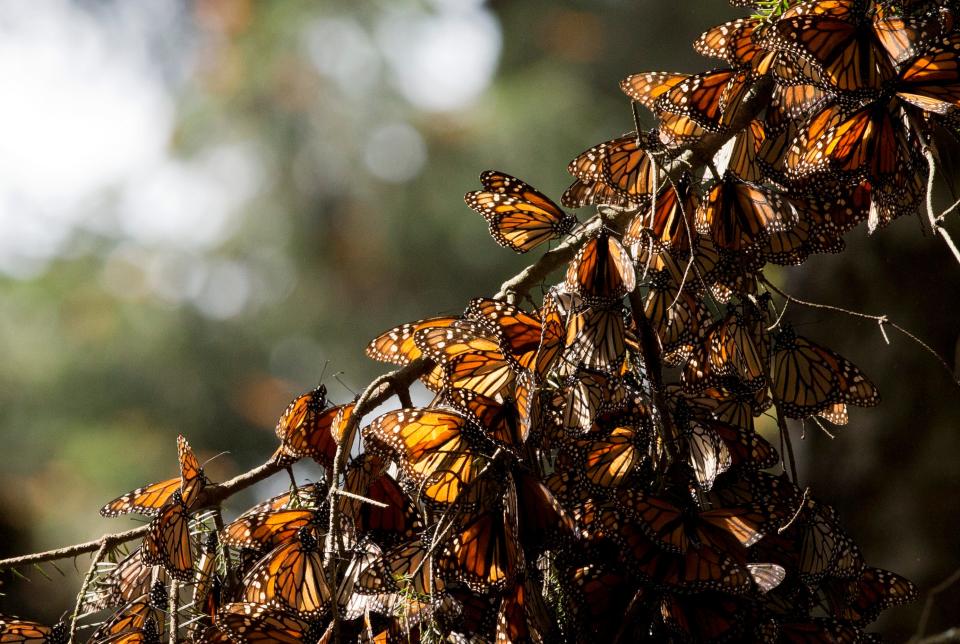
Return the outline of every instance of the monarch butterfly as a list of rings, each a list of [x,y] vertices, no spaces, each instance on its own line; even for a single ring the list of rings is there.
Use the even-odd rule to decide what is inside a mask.
[[[689,78],[690,75],[682,73],[660,72],[646,72],[629,76],[620,82],[620,89],[635,102],[654,112],[656,102],[658,98]]]
[[[323,552],[319,540],[320,536],[313,526],[300,528],[295,538],[271,551],[255,564],[244,579],[244,599],[276,609],[289,611],[306,619],[318,618],[329,608],[332,594],[325,577]]]
[[[306,509],[315,508],[318,504],[318,500],[325,490],[321,490],[317,483],[311,483],[292,488],[286,492],[259,503],[250,508],[240,515],[237,520],[244,519],[255,515],[287,509]]]
[[[332,467],[341,431],[352,409],[352,405],[327,407],[326,389],[323,384],[313,390],[297,397],[288,406],[278,421],[275,432],[282,443],[273,456],[282,463],[287,463],[309,456],[326,467]]]
[[[835,105],[829,106],[813,117],[803,129],[785,159],[786,172],[791,177],[801,179],[823,172],[828,172],[848,183],[868,182],[874,203],[870,215],[878,220],[871,223],[871,230],[877,223],[885,225],[894,218],[914,211],[924,188],[917,160],[919,156],[917,143],[904,126],[896,100],[873,102],[851,113]]]
[[[772,93],[770,106],[765,119],[771,133],[779,133],[788,127],[785,119],[800,120],[824,107],[827,101],[834,99],[834,94],[826,89],[819,70],[792,52],[782,50],[776,52],[771,65],[771,72],[776,81],[776,85]]]
[[[369,343],[366,349],[366,354],[376,360],[404,366],[421,357],[422,352],[416,345],[414,338],[415,333],[421,329],[446,327],[462,322],[459,317],[442,316],[421,320],[416,322],[403,324],[388,330]],[[437,365],[425,375],[419,379],[430,391],[439,392],[443,385],[444,373],[442,365]]]
[[[582,297],[589,303],[607,303],[620,299],[635,288],[635,271],[631,258],[618,240],[606,232],[600,232],[581,247],[567,270],[565,284],[567,290]]]
[[[764,171],[759,159],[759,154],[766,138],[766,132],[762,121],[754,119],[735,138],[727,168],[735,176],[747,182],[758,183],[765,178]]]
[[[178,489],[152,520],[142,545],[141,552],[142,562],[147,565],[161,565],[173,579],[186,582],[191,581],[193,576],[193,539],[190,533],[189,516],[188,508],[182,499],[180,491]]]
[[[402,409],[382,415],[360,431],[361,435],[372,450],[380,450],[393,458],[404,476],[411,480],[417,492],[438,503],[449,504],[457,500],[463,489],[471,484],[489,461],[488,456],[478,449],[481,437],[464,416],[446,410],[427,408],[423,409]]]
[[[294,538],[300,530],[316,520],[316,511],[309,509],[279,509],[244,515],[225,526],[221,537],[223,544],[233,548],[245,548],[257,551],[269,550]]]
[[[760,20],[753,18],[740,18],[714,27],[705,32],[694,42],[693,47],[696,52],[704,56],[721,59],[733,67],[738,68],[755,68],[759,65],[766,54],[759,44],[757,30],[762,24]]]
[[[683,387],[689,392],[696,393],[706,388],[720,386],[731,376],[737,377],[746,389],[753,391],[766,387],[769,355],[766,349],[763,328],[750,323],[745,315],[730,306],[727,315],[706,330],[703,341],[696,345],[691,358],[687,363],[682,374]]]
[[[565,346],[563,359],[568,365],[603,372],[616,372],[620,369],[626,349],[626,329],[621,308],[619,305],[611,307],[598,307],[588,308],[572,315],[566,329]]]
[[[792,519],[801,501],[801,491],[784,475],[774,475],[760,470],[744,469],[739,472],[737,477],[722,477],[718,479],[712,489],[702,495],[704,507],[741,508],[752,510],[748,517],[756,530],[765,536],[751,548],[753,553],[762,550],[767,543],[779,536],[780,529]],[[754,559],[769,561],[779,561],[768,557],[766,552],[759,552]]]
[[[502,403],[468,390],[452,389],[447,394],[452,405],[469,416],[477,422],[487,436],[499,445],[503,445],[511,449],[522,445],[527,438],[522,429],[517,408],[512,401]]]
[[[607,511],[600,516],[604,529],[620,547],[620,558],[631,572],[643,579],[667,589],[684,589],[692,591],[717,590],[739,594],[747,591],[753,583],[745,566],[722,551],[705,544],[682,553],[667,551],[658,546],[634,520],[621,518],[620,513]]]
[[[167,611],[168,603],[168,595],[163,582],[157,581],[151,587],[149,592],[128,603],[97,628],[91,637],[91,642],[115,641],[119,638],[138,631],[143,631],[149,621],[159,624],[163,623],[163,611]]]
[[[443,580],[434,576],[432,557],[429,546],[418,538],[395,545],[390,549],[381,552],[377,547],[372,548],[371,555],[356,571],[355,591],[362,593],[400,593],[408,596],[427,597],[444,590],[445,586]]]
[[[174,492],[179,491],[182,501],[189,505],[193,503],[205,483],[205,477],[199,463],[186,440],[182,435],[178,437],[178,454],[181,476],[136,489],[104,505],[99,511],[103,517],[114,517],[131,512],[149,515],[156,515],[172,496]]]
[[[818,617],[805,621],[795,621],[800,618],[768,622],[769,632],[765,641],[783,641],[798,644],[815,644],[823,642],[834,642],[840,644],[853,644],[863,641],[863,634],[860,629],[852,625],[828,617]]]
[[[663,362],[670,366],[677,366],[685,362],[693,352],[694,344],[711,323],[710,314],[700,299],[687,290],[677,293],[677,289],[667,269],[655,270],[648,273],[648,293],[645,305],[644,314],[660,340]]]
[[[163,569],[143,564],[140,546],[122,559],[104,575],[95,580],[94,592],[89,600],[84,603],[84,610],[101,610],[105,608],[121,606],[149,592],[155,573],[160,581],[166,581],[166,574]]]
[[[534,641],[528,621],[528,603],[531,598],[525,593],[524,583],[517,583],[513,588],[506,592],[500,603],[500,607],[497,616],[497,623],[495,637],[496,644],[512,644],[522,642]]]
[[[225,605],[218,613],[216,622],[219,627],[230,636],[232,641],[249,644],[267,643],[286,644],[319,644],[328,639],[325,635],[327,628],[318,620],[309,621],[289,612],[279,611],[254,602],[238,602]]]
[[[745,548],[754,545],[763,535],[758,530],[758,521],[752,508],[737,507],[713,509],[704,511],[679,507],[668,501],[631,488],[625,488],[618,491],[617,498],[623,513],[638,522],[639,527],[662,549],[669,552],[685,553],[692,549],[711,547],[719,551],[738,556],[745,553]]]
[[[488,170],[479,175],[485,190],[466,193],[464,200],[469,207],[484,216],[489,225],[491,235],[498,244],[519,253],[525,253],[550,240],[568,233],[577,221],[575,217],[565,212],[549,198],[519,179],[498,171]]]
[[[832,351],[796,334],[790,326],[783,326],[775,336],[775,344],[772,362],[772,392],[782,411],[787,417],[801,419],[829,409],[836,403],[851,404],[864,407],[876,406],[880,400],[878,390],[853,363]]]
[[[572,538],[576,536],[576,529],[574,520],[567,511],[557,500],[549,489],[536,476],[520,470],[510,476],[516,500],[517,533],[519,542],[527,549],[538,552],[557,538]]]
[[[673,594],[666,594],[659,602],[660,615],[666,628],[682,637],[684,641],[704,642],[723,641],[735,641],[743,637],[745,614],[743,602],[730,595],[706,592],[693,598],[682,598]]]
[[[144,621],[142,627],[129,629],[129,630],[99,640],[91,639],[94,644],[161,644],[161,633],[162,629],[159,622],[152,615]]]
[[[699,202],[698,196],[691,186],[690,178],[686,174],[681,179],[665,187],[657,197],[652,210],[640,210],[629,223],[623,237],[623,245],[630,249],[649,240],[652,252],[658,252],[689,248],[694,229],[694,214],[697,210]],[[638,252],[633,250],[634,257],[639,257]],[[642,234],[649,231],[649,235]]]
[[[612,641],[619,625],[605,618],[609,615],[625,614],[628,603],[633,596],[639,593],[643,596],[642,587],[635,589],[628,582],[624,571],[597,562],[571,569],[567,587],[572,595],[566,606],[576,618],[582,634],[597,637],[590,641]],[[608,629],[609,636],[605,637],[604,629]]]
[[[801,57],[820,71],[826,89],[834,89],[858,96],[869,95],[871,91],[875,92],[895,76],[894,64],[875,30],[875,23],[867,11],[870,4],[864,0],[819,0],[798,5],[786,11],[766,36],[764,46],[776,49],[786,49]]]
[[[689,463],[700,489],[707,491],[712,489],[717,476],[728,470],[732,463],[730,452],[726,445],[715,432],[700,424],[694,424],[688,430],[685,435]]]
[[[770,190],[739,180],[728,171],[721,180],[712,187],[698,209],[696,219],[697,230],[702,234],[709,235],[718,248],[732,251],[749,253],[771,233],[786,230],[796,221],[796,214],[788,202]]]
[[[64,622],[59,622],[51,627],[39,623],[12,617],[0,616],[0,642],[20,642],[42,644],[67,644],[69,637],[68,625]]]
[[[861,184],[850,191],[849,195],[833,197],[812,197],[804,199],[789,199],[799,214],[798,222],[794,227],[785,231],[770,234],[769,239],[762,252],[767,261],[782,265],[802,263],[812,253],[839,253],[846,247],[841,236],[868,217],[870,206],[870,190]]]
[[[960,34],[955,34],[911,62],[898,76],[895,89],[898,97],[928,113],[943,115],[954,113],[960,106]]]
[[[646,459],[649,443],[649,434],[637,428],[625,425],[614,428],[596,437],[592,432],[587,439],[576,441],[577,459],[581,476],[592,485],[604,489],[617,488],[626,483]]]
[[[648,152],[654,144],[643,139],[637,133],[630,133],[621,137],[597,145],[580,154],[568,166],[568,172],[579,180],[586,182],[599,182],[631,202],[641,202],[649,193],[662,175],[662,171],[657,168]]]
[[[892,572],[867,566],[857,580],[832,580],[821,585],[821,591],[827,607],[834,617],[860,625],[865,625],[874,621],[881,611],[889,607],[914,601],[918,595],[916,587],[908,580]]]
[[[204,541],[194,580],[193,599],[194,605],[201,607],[217,592],[215,587],[218,581],[216,571],[218,554],[220,545],[217,532],[212,530]]]
[[[421,329],[415,333],[415,341],[426,356],[443,366],[445,386],[471,390],[494,399],[502,399],[509,394],[517,373],[522,368],[497,338],[490,337],[483,327],[475,323],[464,321],[458,326],[433,329]]]
[[[748,70],[720,69],[690,76],[657,98],[653,106],[660,123],[659,135],[661,143],[669,147],[684,145],[700,138],[707,133],[723,132],[729,125],[749,91],[751,74]]]
[[[454,529],[449,552],[439,560],[439,571],[450,581],[461,582],[478,592],[490,589],[502,589],[515,580],[522,566],[522,556],[516,533],[516,511],[509,509],[512,495],[508,489],[507,499],[504,504],[497,504],[479,512],[463,514]],[[512,501],[515,509],[515,497]]]
[[[441,328],[451,326],[459,321],[460,317],[440,316],[426,319],[411,323],[402,324],[386,331],[370,342],[365,351],[368,356],[379,361],[404,366],[420,357],[421,353],[414,340],[414,335],[418,330],[430,328]]]
[[[566,323],[567,317],[560,309],[560,295],[552,289],[544,295],[539,315],[542,321],[539,344],[531,366],[535,378],[543,379],[547,376],[562,353],[566,332]]]
[[[834,514],[830,507],[808,500],[804,502],[796,519],[785,528],[767,536],[757,547],[758,556],[775,561],[795,571],[806,584],[817,584],[826,576],[834,573],[844,536],[839,532]],[[787,517],[783,519],[785,526],[792,517]]]
[[[567,188],[561,197],[561,203],[565,206],[571,208],[578,208],[588,205],[610,205],[624,208],[635,207],[634,202],[629,198],[619,193],[608,185],[600,181],[595,181],[575,179],[573,183]]]
[[[466,318],[477,323],[494,335],[500,338],[514,360],[523,368],[528,368],[533,360],[541,342],[541,322],[535,314],[530,314],[516,306],[502,301],[486,298],[476,298],[470,302],[464,314]]]
[[[370,483],[365,493],[367,498],[385,505],[383,507],[366,502],[359,504],[353,517],[356,529],[363,537],[381,545],[389,545],[408,540],[423,530],[424,526],[418,510],[393,477],[384,471]]]

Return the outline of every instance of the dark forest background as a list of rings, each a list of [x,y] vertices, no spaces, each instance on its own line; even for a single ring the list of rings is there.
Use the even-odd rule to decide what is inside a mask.
[[[0,7],[0,73],[7,90],[0,116],[0,430],[4,454],[0,477],[0,557],[51,548],[133,526],[129,519],[100,519],[97,507],[131,487],[174,475],[176,433],[185,433],[217,481],[262,462],[275,447],[273,425],[291,397],[324,379],[335,401],[347,400],[381,369],[362,355],[366,341],[393,324],[462,308],[470,297],[489,294],[527,262],[492,244],[483,221],[461,202],[482,169],[497,168],[518,175],[557,198],[569,181],[565,163],[587,147],[633,128],[629,104],[616,85],[624,75],[645,70],[699,71],[715,65],[696,56],[689,45],[703,29],[740,14],[724,2],[396,0],[301,3],[218,0],[150,4],[103,0]],[[791,305],[789,315],[803,332],[855,361],[878,384],[885,401],[877,409],[853,409],[851,423],[831,439],[814,426],[794,426],[802,483],[834,506],[872,564],[906,574],[925,592],[960,566],[960,391],[934,359],[893,331],[889,347],[873,322]],[[926,340],[954,366],[960,332],[960,268],[940,241],[924,234],[917,220],[901,220],[870,237],[862,228],[850,234],[845,255],[812,257],[801,269],[768,269],[768,276],[796,297],[888,316]],[[72,603],[81,575],[66,563],[28,572],[30,582],[4,577],[0,612],[53,621]],[[923,602],[887,611],[876,629],[897,642],[912,634]],[[929,631],[960,623],[959,587],[939,598]],[[236,507],[286,485],[277,479],[234,501]]]

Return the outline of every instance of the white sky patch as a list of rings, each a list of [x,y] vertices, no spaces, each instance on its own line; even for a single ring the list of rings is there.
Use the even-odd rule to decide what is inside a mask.
[[[471,103],[486,89],[494,75],[501,48],[502,36],[498,21],[489,11],[465,0],[435,1],[438,11],[429,13],[406,10],[389,11],[381,18],[376,38],[393,73],[395,87],[412,105],[425,110],[438,112],[458,110]]]
[[[367,142],[364,158],[366,166],[373,175],[382,180],[394,183],[406,182],[416,177],[421,171],[427,160],[427,151],[425,142],[417,130],[407,123],[395,123],[380,127],[373,131]]]
[[[21,261],[32,270],[59,252],[99,191],[122,182],[132,171],[158,161],[163,156],[173,119],[172,103],[156,72],[151,73],[142,45],[115,23],[107,26],[73,3],[62,1],[38,3],[4,3],[0,9],[0,84],[4,92],[0,107],[0,229],[0,270],[18,275]]]

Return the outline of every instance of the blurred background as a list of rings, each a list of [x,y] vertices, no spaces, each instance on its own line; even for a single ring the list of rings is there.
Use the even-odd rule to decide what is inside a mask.
[[[0,338],[0,429],[6,459],[0,473],[0,558],[64,545],[135,526],[131,519],[101,519],[98,506],[131,488],[176,474],[176,434],[186,435],[217,481],[261,463],[275,447],[274,424],[290,398],[324,379],[335,401],[344,401],[383,369],[362,355],[367,340],[394,324],[462,308],[470,297],[490,294],[527,262],[491,242],[483,220],[461,202],[483,168],[505,169],[557,198],[569,181],[564,165],[585,148],[633,128],[628,103],[616,88],[620,77],[643,70],[700,71],[716,64],[696,57],[689,44],[705,28],[739,14],[724,2],[401,0],[324,0],[314,3],[207,0],[153,3],[47,0],[0,5]],[[832,439],[809,425],[799,446],[801,481],[834,506],[872,564],[907,574],[925,591],[960,567],[960,393],[938,362],[892,331],[889,347],[874,323],[792,306],[788,313],[805,334],[830,345],[860,365],[879,384],[886,404],[852,413],[852,422]],[[813,258],[801,268],[768,271],[795,296],[889,316],[924,338],[954,366],[959,331],[960,270],[943,245],[907,219],[868,238],[862,229],[851,234],[846,255]],[[0,612],[54,621],[71,605],[80,579],[71,561],[3,578]],[[913,633],[920,603],[890,611],[876,628],[896,642]],[[960,588],[941,595],[929,628],[960,625]],[[236,502],[236,508],[287,483],[269,481]]]

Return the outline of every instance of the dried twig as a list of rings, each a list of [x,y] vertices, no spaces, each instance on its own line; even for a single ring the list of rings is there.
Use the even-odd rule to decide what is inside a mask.
[[[119,533],[105,535],[95,540],[69,546],[57,549],[0,560],[0,570],[13,568],[45,562],[75,557],[81,554],[95,552],[105,546],[108,551],[119,544],[137,539],[145,535],[149,529],[148,524],[134,529]]]
[[[949,363],[924,341],[908,330],[890,320],[887,315],[873,315],[855,311],[836,306],[805,301],[788,294],[768,280],[765,276],[761,275],[760,280],[767,288],[791,302],[814,309],[828,310],[854,317],[873,321],[877,323],[888,344],[884,328],[888,326],[894,329],[908,338],[937,360],[944,369],[950,376],[954,383],[960,386],[960,377],[954,374],[953,370]]]
[[[778,528],[778,534],[781,534],[789,529],[799,518],[808,501],[811,489],[808,485],[804,490],[799,506],[793,516],[784,524]]]
[[[798,484],[798,477],[794,453],[792,444],[792,440],[786,423],[786,419],[779,405],[775,403],[777,422],[781,437],[786,448],[788,465],[791,475],[791,479],[794,484]]]
[[[169,623],[169,644],[177,644],[178,640],[179,622],[179,599],[180,585],[178,580],[172,579],[168,597]]]
[[[951,629],[944,633],[926,638],[923,637],[927,627],[935,600],[937,595],[947,590],[955,584],[960,582],[960,567],[949,576],[931,589],[927,594],[915,634],[911,638],[908,642],[917,644],[931,642],[939,642],[960,641],[960,631],[957,629]],[[941,639],[945,636],[955,637],[957,639]]]
[[[69,638],[69,642],[74,642],[76,638],[77,628],[77,619],[81,612],[84,598],[95,576],[98,565],[109,550],[107,537],[103,537],[99,546],[91,562],[87,573],[79,591],[74,609],[70,617]]]

